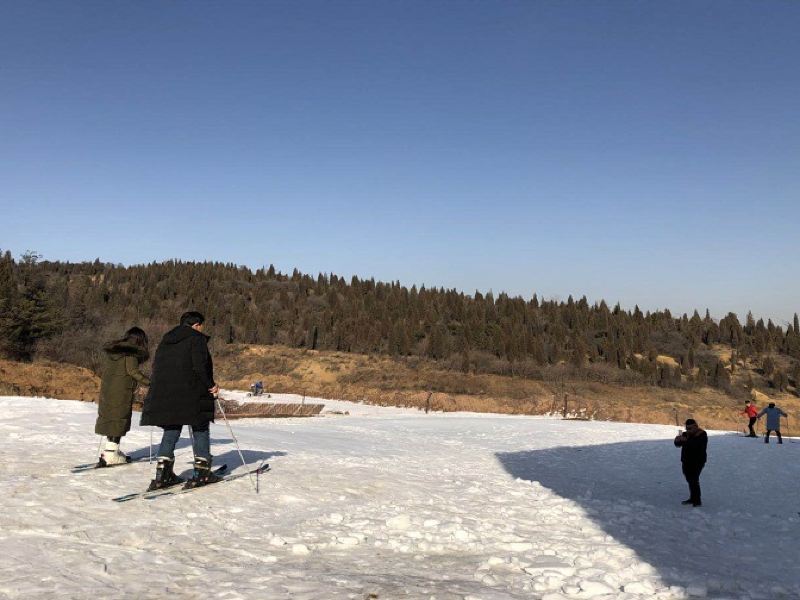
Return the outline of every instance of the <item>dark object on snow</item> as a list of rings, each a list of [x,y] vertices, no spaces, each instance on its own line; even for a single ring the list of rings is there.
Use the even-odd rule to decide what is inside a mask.
[[[178,493],[183,490],[182,486],[178,487],[177,484],[174,485],[153,489],[148,488],[146,491],[139,492],[135,492],[112,498],[113,502],[125,502],[140,498],[150,499],[171,494]],[[219,475],[225,473],[228,465],[224,464],[214,469],[214,474]],[[183,482],[181,478],[178,483]]]
[[[220,397],[219,400],[227,418],[231,420],[245,418],[267,418],[290,417],[309,417],[319,415],[325,404],[294,403],[247,402],[241,403]],[[219,411],[216,416],[221,417]]]
[[[154,360],[151,385],[144,402],[141,425],[153,425],[163,427],[174,425],[201,425],[214,419],[214,398],[209,390],[216,386],[213,377],[213,363],[207,346],[208,336],[187,325],[179,325],[166,334],[157,348]]]
[[[174,459],[170,459],[165,457],[160,457],[157,464],[156,475],[150,484],[147,491],[151,491],[168,488],[184,482],[185,481],[174,473]]]
[[[217,474],[212,471],[212,461],[201,457],[196,457],[194,463],[194,471],[192,479],[186,481],[185,486],[186,489],[217,483],[222,480],[222,476]]]
[[[686,431],[680,433],[674,440],[674,445],[681,448],[682,471],[689,486],[690,498],[682,503],[697,506],[702,506],[699,478],[707,460],[707,448],[708,438],[707,433],[698,426],[694,419],[686,419]]]
[[[789,418],[786,413],[776,406],[774,402],[770,402],[767,407],[762,410],[758,415],[759,420],[764,415],[766,415],[766,426],[765,443],[769,443],[769,438],[772,431],[775,431],[778,438],[778,443],[782,445],[782,438],[780,429],[781,425],[780,421],[781,416]]]
[[[170,488],[143,492],[139,492],[128,494],[111,499],[116,502],[125,502],[139,498],[150,500],[162,497],[189,493],[207,486],[191,487],[189,488],[174,486]],[[220,480],[215,483],[222,483],[254,475],[258,476],[269,471],[270,467],[268,463],[264,463],[258,467],[233,474],[225,475],[227,469],[227,465],[222,465],[216,468],[212,471],[214,475],[222,476]]]

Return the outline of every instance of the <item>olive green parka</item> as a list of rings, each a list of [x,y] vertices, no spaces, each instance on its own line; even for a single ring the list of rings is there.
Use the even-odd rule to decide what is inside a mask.
[[[139,369],[139,365],[147,360],[149,356],[147,350],[125,341],[116,341],[104,346],[104,363],[95,433],[111,437],[122,437],[130,430],[132,406],[135,391],[138,384],[149,386],[150,381]]]

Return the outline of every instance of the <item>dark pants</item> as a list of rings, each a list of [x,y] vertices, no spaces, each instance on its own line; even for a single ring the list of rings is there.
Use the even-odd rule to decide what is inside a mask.
[[[767,429],[766,432],[765,439],[765,443],[769,442],[770,435],[773,430],[772,430]],[[778,439],[778,443],[782,443],[782,439],[780,430],[776,429],[777,430],[774,430],[776,434]]]
[[[193,449],[195,458],[201,458],[211,460],[210,445],[209,422],[202,425],[190,427]],[[172,425],[172,426],[163,427],[164,431],[158,454],[159,457],[166,457],[174,460],[174,453],[175,447],[180,437],[182,425]]]
[[[682,463],[682,471],[689,486],[690,494],[689,500],[694,504],[701,504],[701,492],[699,480],[700,475],[705,465],[703,464]]]
[[[756,437],[756,435],[754,429],[754,424],[756,423],[757,419],[756,417],[750,417],[748,426],[749,430],[749,435],[752,437]]]

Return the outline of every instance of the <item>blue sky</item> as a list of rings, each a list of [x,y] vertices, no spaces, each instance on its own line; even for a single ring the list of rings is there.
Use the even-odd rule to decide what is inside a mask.
[[[54,260],[103,260],[128,264],[173,258],[228,261],[255,267],[272,263],[282,271],[327,272],[420,284],[566,299],[569,294],[679,313],[708,307],[716,317],[749,310],[783,324],[800,308],[797,267],[800,256],[800,2],[717,2],[6,2],[0,22],[0,245],[18,255],[31,248]]]

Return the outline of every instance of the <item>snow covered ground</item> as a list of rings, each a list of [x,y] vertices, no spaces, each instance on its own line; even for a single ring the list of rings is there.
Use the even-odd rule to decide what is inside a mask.
[[[428,598],[445,599],[676,598],[800,598],[800,497],[800,443],[770,444],[722,433],[710,437],[710,461],[702,478],[704,506],[698,509],[679,505],[688,493],[680,472],[679,451],[671,445],[675,427],[472,414],[434,414],[329,401],[321,418],[245,420],[231,422],[248,462],[269,461],[273,471],[261,477],[258,495],[246,478],[178,496],[116,504],[111,497],[145,488],[155,468],[147,462],[73,475],[70,466],[95,460],[99,439],[92,432],[97,407],[86,403],[2,396],[0,406],[0,598],[158,598],[357,599]],[[219,461],[236,468],[240,460],[224,423],[212,425],[212,448]],[[135,456],[147,455],[151,431],[137,426],[123,441],[123,448]],[[177,453],[181,470],[189,474],[191,449],[185,436]],[[225,394],[243,400],[244,393]]]

